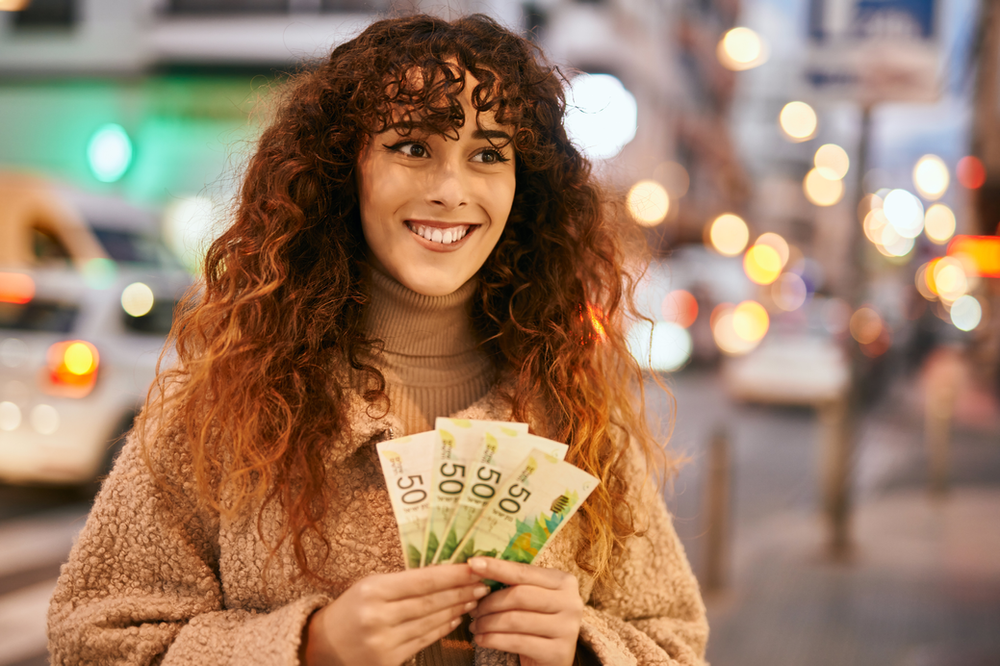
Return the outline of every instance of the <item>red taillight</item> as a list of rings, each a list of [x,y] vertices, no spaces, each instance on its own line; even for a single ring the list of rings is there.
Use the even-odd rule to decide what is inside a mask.
[[[33,280],[29,275],[18,273],[0,272],[0,303],[4,303],[23,304],[31,301],[35,293],[35,285]]]
[[[80,340],[57,342],[49,348],[47,355],[48,374],[47,393],[77,398],[86,396],[93,388],[96,381],[99,364],[99,353],[92,343]]]

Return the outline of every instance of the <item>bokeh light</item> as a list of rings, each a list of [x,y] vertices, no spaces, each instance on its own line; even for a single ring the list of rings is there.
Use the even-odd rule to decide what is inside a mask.
[[[785,105],[779,115],[779,124],[787,138],[795,142],[801,142],[814,138],[818,125],[818,118],[814,109],[805,102],[793,101]]]
[[[667,190],[659,183],[653,180],[641,180],[632,186],[628,193],[626,200],[626,208],[633,219],[638,223],[644,226],[655,226],[664,220],[669,210],[670,202]]]
[[[83,276],[87,286],[93,289],[100,290],[106,289],[112,286],[117,278],[118,270],[118,264],[113,260],[106,258],[94,258],[87,261],[83,267]]]
[[[628,336],[629,349],[635,359],[642,367],[659,372],[670,372],[679,369],[690,359],[693,347],[690,333],[676,323],[639,321],[630,328]]]
[[[985,184],[987,175],[986,170],[982,162],[977,157],[969,155],[959,160],[956,170],[956,175],[958,180],[962,186],[968,189],[978,189]]]
[[[950,176],[948,168],[943,159],[936,155],[929,154],[920,158],[913,169],[913,181],[918,192],[926,199],[935,200],[941,197],[947,190],[950,183]]]
[[[961,261],[953,257],[942,257],[932,262],[928,270],[927,282],[932,291],[938,295],[943,301],[953,302],[967,293],[969,286],[968,276]]]
[[[664,299],[661,308],[663,320],[668,322],[675,323],[683,328],[689,328],[697,318],[698,312],[698,304],[696,298],[689,292],[685,290],[673,290]]]
[[[210,242],[221,226],[221,212],[212,199],[202,196],[182,197],[170,204],[163,213],[163,232],[165,242],[188,270],[195,274],[200,273],[202,260]]]
[[[922,297],[929,301],[936,301],[938,298],[936,292],[932,290],[928,282],[928,270],[930,263],[929,262],[918,267],[914,277],[915,286]]]
[[[904,189],[894,189],[885,196],[883,206],[883,211],[887,220],[894,230],[902,237],[912,239],[919,235],[923,229],[924,221],[924,208],[919,198]]]
[[[956,219],[954,213],[947,205],[938,203],[929,207],[925,215],[924,222],[924,230],[927,237],[930,241],[936,244],[943,244],[950,240],[954,234],[956,229]]]
[[[865,345],[870,344],[876,341],[881,333],[884,325],[881,317],[875,310],[869,307],[861,307],[851,316],[849,324],[849,329],[853,338],[860,344]]]
[[[744,301],[735,307],[733,311],[733,327],[737,335],[748,342],[757,343],[765,336],[769,328],[770,320],[767,311],[761,304],[754,301]]]
[[[883,205],[883,201],[881,197],[876,194],[866,194],[862,199],[858,206],[858,221],[863,223],[866,217],[873,211],[877,209],[881,209]]]
[[[766,61],[766,47],[760,36],[754,31],[746,27],[737,27],[728,31],[720,41],[717,47],[717,56],[721,64],[728,69],[735,71],[743,71],[758,66]]]
[[[970,331],[976,328],[980,324],[982,317],[982,306],[976,298],[968,294],[962,296],[955,300],[950,309],[950,315],[952,323],[961,330],[966,331]]]
[[[725,354],[734,356],[745,354],[752,350],[758,345],[760,341],[752,341],[740,336],[735,329],[734,320],[735,309],[732,305],[718,306],[713,312],[711,327],[714,341],[720,350]]]
[[[814,156],[814,165],[821,175],[829,180],[842,180],[849,171],[850,161],[848,154],[843,148],[835,144],[825,144],[818,149]]]
[[[774,282],[780,274],[783,266],[781,258],[777,251],[768,245],[755,244],[744,254],[743,265],[747,277],[753,282],[762,285],[768,285]]]
[[[133,155],[133,149],[131,140],[123,127],[114,123],[108,123],[97,129],[89,140],[86,151],[88,163],[95,177],[102,182],[114,182],[120,180],[131,164]]]
[[[154,304],[154,295],[150,287],[145,284],[140,282],[129,284],[122,292],[121,301],[122,306],[126,313],[133,317],[140,317],[146,315],[151,311]]]
[[[38,404],[30,412],[29,420],[33,428],[39,433],[45,435],[54,434],[58,429],[60,424],[60,420],[58,412],[53,406],[45,404]]]
[[[14,431],[20,426],[22,418],[20,409],[15,403],[8,401],[4,401],[0,403],[0,430],[7,431]]]
[[[66,347],[63,353],[63,363],[68,371],[75,375],[85,375],[92,371],[96,363],[96,357],[91,346],[82,342],[73,342]]]
[[[803,189],[808,200],[815,205],[824,207],[836,204],[843,198],[845,190],[843,182],[837,179],[828,179],[818,169],[812,168],[805,177],[803,183]]]
[[[0,303],[5,303],[22,304],[30,302],[34,296],[36,287],[33,278],[29,275],[23,273],[7,272],[0,272]]]
[[[781,260],[781,265],[782,269],[788,263],[791,253],[790,247],[785,239],[779,234],[772,232],[767,232],[759,236],[755,244],[769,246],[777,252]]]
[[[735,256],[741,253],[746,246],[749,239],[749,228],[741,217],[730,213],[719,215],[711,224],[709,234],[710,242],[716,251],[726,256]]]
[[[582,73],[571,79],[567,92],[567,108],[564,121],[564,125],[572,141],[591,159],[604,159],[616,156],[635,136],[637,128],[638,110],[636,99],[615,76],[604,74],[590,74]]]
[[[808,295],[808,291],[804,281],[797,273],[786,272],[775,281],[771,289],[771,295],[775,305],[781,309],[789,312],[797,310],[804,304]]]
[[[886,228],[891,228],[882,208],[873,208],[867,215],[863,224],[863,229],[866,236],[871,242],[878,245],[882,244],[883,233]]]

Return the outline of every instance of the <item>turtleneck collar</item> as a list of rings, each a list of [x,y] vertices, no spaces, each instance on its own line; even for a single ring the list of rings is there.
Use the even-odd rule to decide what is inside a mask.
[[[422,295],[411,290],[375,268],[369,268],[368,281],[370,302],[367,306],[363,325],[366,335],[385,341],[385,352],[413,357],[445,357],[466,354],[475,350],[477,345],[470,323],[471,302],[476,289],[476,278],[472,278],[452,294],[436,297]]]

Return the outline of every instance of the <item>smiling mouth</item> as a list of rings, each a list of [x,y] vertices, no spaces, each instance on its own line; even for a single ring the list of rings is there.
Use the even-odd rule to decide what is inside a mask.
[[[444,229],[407,221],[406,226],[413,233],[430,242],[448,245],[462,240],[470,231],[473,225],[457,225],[450,227]]]

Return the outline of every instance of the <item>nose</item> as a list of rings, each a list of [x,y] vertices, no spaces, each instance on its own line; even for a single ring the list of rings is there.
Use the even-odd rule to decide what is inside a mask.
[[[443,208],[450,211],[466,206],[469,202],[469,191],[466,176],[459,166],[445,162],[432,172],[428,184],[426,196],[429,203]]]

